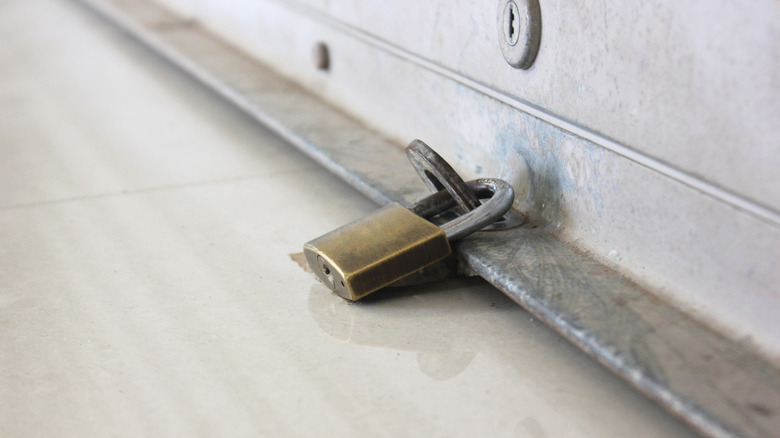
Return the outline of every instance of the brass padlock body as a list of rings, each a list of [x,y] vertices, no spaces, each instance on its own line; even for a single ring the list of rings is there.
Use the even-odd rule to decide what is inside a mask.
[[[304,254],[309,265],[318,277],[341,296],[350,300],[357,300],[400,279],[449,256],[452,252],[445,231],[422,218],[397,203],[390,203],[376,212],[324,235],[307,243],[304,247]]]

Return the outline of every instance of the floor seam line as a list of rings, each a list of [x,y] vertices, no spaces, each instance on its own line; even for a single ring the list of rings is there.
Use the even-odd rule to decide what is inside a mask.
[[[18,209],[31,208],[73,202],[112,198],[118,196],[167,191],[194,187],[229,183],[247,181],[264,177],[269,177],[292,174],[301,172],[321,169],[321,166],[311,165],[313,166],[297,169],[293,169],[275,172],[237,177],[208,180],[141,188],[87,195],[64,198],[5,205],[0,207],[0,211],[5,211]]]

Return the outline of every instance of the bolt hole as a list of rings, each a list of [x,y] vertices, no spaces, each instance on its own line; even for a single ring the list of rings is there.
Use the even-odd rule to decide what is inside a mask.
[[[330,58],[329,49],[327,44],[323,42],[317,42],[314,46],[312,50],[312,57],[316,68],[322,71],[326,71],[330,69]]]
[[[330,275],[330,271],[327,266],[322,266],[322,270],[325,275]]]
[[[345,283],[342,279],[342,281],[340,281],[341,286],[344,287],[345,287]]]

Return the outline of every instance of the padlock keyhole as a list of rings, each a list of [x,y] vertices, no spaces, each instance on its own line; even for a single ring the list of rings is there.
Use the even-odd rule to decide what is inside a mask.
[[[331,270],[325,260],[318,256],[318,262],[319,268],[324,277],[322,281],[325,281],[328,286],[334,288],[335,286],[335,282]]]

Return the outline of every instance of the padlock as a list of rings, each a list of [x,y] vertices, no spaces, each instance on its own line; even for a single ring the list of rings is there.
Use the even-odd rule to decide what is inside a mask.
[[[453,252],[449,244],[500,219],[510,208],[515,197],[511,185],[499,179],[485,178],[466,183],[471,191],[481,198],[490,198],[480,206],[444,224],[440,227],[427,220],[455,206],[456,202],[446,190],[439,191],[406,208],[397,203],[391,203],[372,214],[330,232],[305,244],[304,251],[307,262],[320,280],[342,297],[354,301],[447,257]]]

